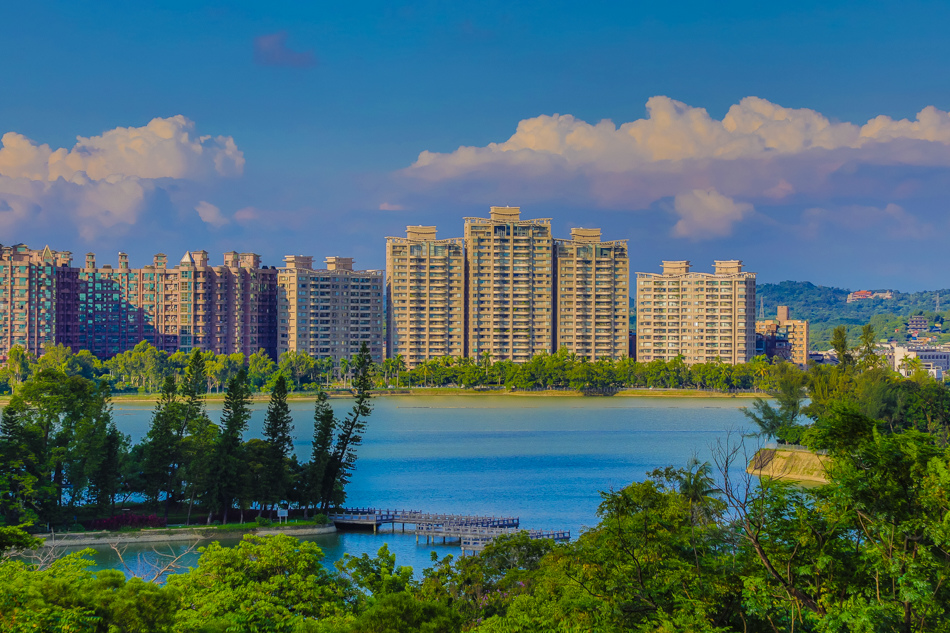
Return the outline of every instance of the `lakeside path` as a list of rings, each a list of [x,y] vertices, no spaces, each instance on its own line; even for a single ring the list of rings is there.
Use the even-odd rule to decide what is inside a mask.
[[[192,542],[242,536],[246,534],[265,535],[286,534],[297,537],[310,536],[334,533],[337,529],[333,524],[325,525],[296,525],[260,527],[255,524],[248,524],[246,529],[230,527],[224,529],[214,526],[195,526],[180,528],[164,528],[144,529],[131,532],[121,532],[107,531],[60,533],[36,536],[44,540],[42,548],[57,547],[107,546],[112,543],[123,544],[182,542]]]
[[[762,392],[723,392],[693,389],[663,389],[635,388],[621,390],[611,395],[586,395],[582,392],[571,390],[556,390],[528,391],[493,389],[486,390],[435,387],[392,390],[373,390],[372,397],[462,396],[502,396],[518,398],[556,397],[581,397],[597,399],[638,397],[651,398],[703,398],[726,399],[748,399],[769,396]],[[137,394],[119,393],[112,396],[113,403],[136,403],[153,404],[157,401],[159,394]],[[288,394],[288,401],[311,401],[315,396],[315,392],[293,393]],[[334,390],[329,392],[330,398],[352,398],[354,394],[348,391]],[[225,393],[207,393],[206,402],[224,402]],[[269,402],[270,393],[259,393],[252,394],[252,402]],[[9,404],[10,395],[0,396],[0,407]]]

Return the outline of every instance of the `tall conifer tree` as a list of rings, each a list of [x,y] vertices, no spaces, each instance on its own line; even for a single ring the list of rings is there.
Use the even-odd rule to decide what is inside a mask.
[[[242,480],[242,447],[243,435],[247,428],[251,413],[250,407],[251,397],[246,370],[242,368],[228,383],[226,392],[221,420],[221,433],[218,437],[210,464],[208,498],[210,519],[210,512],[218,508],[223,514],[222,523],[227,523],[228,512],[233,505],[235,499],[242,496],[241,486]]]
[[[356,399],[350,412],[339,425],[339,431],[336,438],[323,481],[323,493],[322,508],[325,512],[332,506],[340,506],[345,500],[345,486],[350,480],[357,459],[356,450],[361,444],[366,424],[366,420],[373,410],[370,401],[371,378],[369,374],[371,361],[368,347],[364,341],[351,367],[353,374],[352,384],[356,392]]]
[[[263,432],[264,439],[269,447],[269,453],[266,474],[267,488],[269,496],[268,502],[273,508],[273,504],[285,498],[289,481],[289,477],[286,461],[293,449],[293,422],[287,401],[287,383],[285,377],[281,374],[275,382],[266,414]]]

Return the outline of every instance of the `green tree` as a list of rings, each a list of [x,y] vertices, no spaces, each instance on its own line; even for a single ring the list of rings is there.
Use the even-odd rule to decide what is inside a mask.
[[[356,392],[355,401],[351,410],[338,426],[338,431],[324,477],[322,510],[326,511],[332,506],[338,506],[345,501],[345,486],[349,481],[356,463],[357,455],[357,448],[361,445],[367,419],[372,412],[371,397],[371,382],[368,371],[371,360],[368,347],[364,341],[354,360],[353,373],[353,386]]]
[[[334,413],[328,402],[328,395],[321,389],[317,394],[314,413],[314,423],[311,458],[305,469],[306,483],[304,487],[306,503],[304,507],[324,507],[324,484],[330,462],[334,436],[338,423]]]
[[[273,505],[286,498],[289,487],[288,467],[287,463],[293,448],[293,421],[287,401],[287,381],[281,373],[275,384],[266,413],[263,430],[263,437],[269,448],[266,476],[268,495],[267,501],[273,511]]]
[[[171,504],[177,501],[183,491],[180,471],[184,464],[185,456],[183,442],[186,431],[185,407],[179,396],[174,376],[167,376],[163,384],[144,443],[144,476],[147,495],[156,502],[160,500],[164,500],[164,515],[167,520]]]
[[[190,573],[169,577],[168,587],[181,595],[181,606],[175,614],[175,626],[178,631],[221,630],[292,632],[309,620],[327,619],[345,612],[348,596],[345,589],[322,563],[323,553],[317,545],[285,535],[262,537],[247,535],[236,547],[224,547],[215,542],[203,549],[198,564]]]
[[[251,396],[245,369],[240,369],[236,375],[230,379],[227,386],[221,419],[221,432],[216,441],[210,468],[208,497],[209,507],[223,513],[222,523],[227,523],[228,513],[236,500],[242,496],[241,485],[242,456],[241,451],[243,436],[251,416]]]

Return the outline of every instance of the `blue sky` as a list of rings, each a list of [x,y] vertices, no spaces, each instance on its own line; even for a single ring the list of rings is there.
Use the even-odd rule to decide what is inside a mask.
[[[0,41],[0,135],[7,133],[0,154],[0,243],[20,241],[83,253],[93,249],[104,264],[126,250],[135,265],[147,262],[153,253],[205,248],[216,263],[226,249],[254,250],[276,265],[284,254],[353,255],[364,266],[382,266],[384,236],[401,234],[406,224],[438,224],[441,237],[460,235],[463,215],[484,215],[491,204],[522,205],[525,216],[552,217],[559,237],[573,226],[602,225],[605,238],[629,238],[634,268],[653,271],[662,259],[689,258],[702,269],[714,259],[741,258],[766,281],[801,279],[846,287],[947,288],[939,256],[950,235],[947,205],[950,158],[950,77],[944,68],[950,56],[950,5],[933,2],[872,3],[635,2],[457,3],[91,3],[19,2],[0,5],[4,36]]]

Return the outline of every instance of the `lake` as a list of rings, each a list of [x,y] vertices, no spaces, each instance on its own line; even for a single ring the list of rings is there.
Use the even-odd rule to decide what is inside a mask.
[[[710,459],[711,445],[731,431],[737,436],[750,429],[739,408],[752,402],[746,399],[702,398],[475,396],[404,396],[373,399],[375,410],[370,418],[352,482],[348,487],[347,506],[413,509],[434,512],[518,516],[524,529],[570,529],[574,537],[586,526],[596,525],[600,491],[620,488],[636,480],[643,480],[647,471],[668,465],[681,466],[695,453],[702,461]],[[414,567],[417,573],[430,564],[430,552],[459,554],[458,547],[416,545],[414,535],[342,533],[314,538],[333,562],[345,553],[374,553],[385,541],[397,555],[397,563]],[[153,406],[119,403],[114,407],[117,427],[138,442],[148,430]],[[295,423],[295,449],[300,460],[309,460],[313,420],[313,402],[292,401],[290,405]],[[257,402],[246,438],[259,437],[267,404]],[[112,551],[98,552],[97,564],[110,567],[118,563]],[[330,400],[339,417],[353,404],[345,398]],[[207,410],[214,421],[220,417],[221,403],[211,403]],[[149,553],[130,549],[126,558]]]

